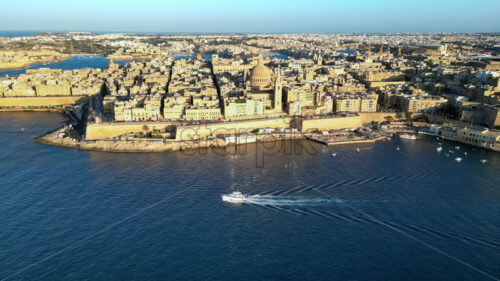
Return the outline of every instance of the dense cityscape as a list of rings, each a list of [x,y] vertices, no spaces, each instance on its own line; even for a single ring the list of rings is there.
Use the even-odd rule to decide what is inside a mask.
[[[0,39],[0,66],[4,69],[17,69],[38,63],[42,66],[27,70],[22,74],[0,78],[0,106],[3,111],[30,110],[63,110],[72,118],[66,126],[39,138],[39,142],[89,149],[116,151],[167,151],[208,146],[222,146],[262,141],[267,137],[292,139],[305,138],[330,145],[374,141],[389,138],[395,133],[420,132],[500,152],[500,54],[500,36],[495,34],[251,34],[162,35],[150,34],[97,34],[75,32],[71,33],[44,33],[31,36]],[[73,56],[107,56],[109,67],[62,70],[42,67],[46,63],[65,60]]]

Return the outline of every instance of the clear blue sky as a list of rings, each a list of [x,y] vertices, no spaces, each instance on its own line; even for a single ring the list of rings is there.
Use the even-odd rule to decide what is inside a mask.
[[[407,32],[500,32],[500,0],[316,0],[297,1],[293,0],[205,0],[138,0],[134,1],[120,0],[0,0],[0,30],[74,31],[118,31],[141,32],[261,32],[270,33],[293,32],[342,33]]]

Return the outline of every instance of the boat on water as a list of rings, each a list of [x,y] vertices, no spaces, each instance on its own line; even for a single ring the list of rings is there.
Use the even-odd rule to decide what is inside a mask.
[[[488,160],[484,159],[482,159],[479,161],[483,164],[487,163]]]
[[[357,147],[356,150],[359,154],[360,150],[359,147],[358,149]]]
[[[460,157],[456,157],[455,160],[457,162],[461,162],[462,160],[462,158]]]
[[[467,155],[467,152],[464,152],[464,155]]]
[[[400,151],[400,147],[395,148],[398,150],[396,151]]]
[[[458,150],[460,149],[460,146],[456,146],[455,149]]]
[[[449,157],[449,154],[448,153],[444,153],[445,156]]]
[[[242,203],[246,201],[247,197],[240,192],[238,191],[228,194],[226,194],[222,195],[222,201],[233,203]]]
[[[337,153],[332,153],[331,155],[332,157],[336,157]]]
[[[442,147],[438,147],[436,148],[437,152],[441,152],[442,151]]]
[[[402,134],[401,136],[400,134],[400,138],[404,139],[415,140],[417,139],[415,135],[406,134]]]

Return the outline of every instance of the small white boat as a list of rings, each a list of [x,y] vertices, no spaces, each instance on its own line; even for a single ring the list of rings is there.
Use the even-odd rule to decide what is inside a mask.
[[[356,150],[359,154],[360,150],[359,147],[358,149],[357,147]]]
[[[403,134],[399,136],[403,139],[416,140],[416,136],[414,135],[407,134]]]
[[[447,152],[454,154],[454,151],[450,150]]]
[[[460,157],[456,157],[455,160],[457,162],[461,162],[462,160],[462,158]]]
[[[483,164],[487,163],[488,160],[484,159],[482,159],[479,161]]]
[[[455,149],[458,150],[460,149],[460,146],[456,146]]]
[[[441,152],[442,151],[442,147],[438,147],[436,148],[437,152]]]
[[[244,195],[240,192],[236,191],[237,192],[231,192],[233,193],[229,194],[222,195],[222,201],[233,203],[242,203],[246,201],[246,196]]]
[[[332,157],[336,157],[337,153],[332,153],[331,155]]]
[[[468,155],[467,152],[464,152],[464,155]]]
[[[400,147],[395,148],[398,150],[396,151],[400,151]]]
[[[449,154],[448,153],[444,153],[445,156],[449,157]]]

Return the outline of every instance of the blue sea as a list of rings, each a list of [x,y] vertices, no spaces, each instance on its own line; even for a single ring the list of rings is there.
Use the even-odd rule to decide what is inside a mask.
[[[436,152],[437,140],[428,136],[413,141],[396,139],[370,145],[327,147],[304,141],[253,144],[225,150],[207,150],[161,153],[114,153],[83,151],[34,143],[33,138],[64,123],[66,117],[53,113],[0,113],[0,280],[494,280],[500,277],[500,154],[462,145],[458,151],[455,143],[443,142],[443,153]],[[240,191],[250,196],[250,202],[238,205],[223,202],[220,195]],[[464,159],[460,164],[452,159],[459,155]],[[488,159],[485,165],[479,159]]]
[[[22,37],[35,35],[44,32],[42,31],[12,31],[0,30],[0,37],[12,38],[17,37]]]
[[[73,56],[63,61],[59,62],[43,63],[39,63],[33,64],[25,68],[12,70],[0,70],[0,77],[6,77],[7,75],[10,77],[26,73],[26,69],[34,69],[45,68],[58,69],[69,70],[85,68],[107,68],[109,65],[109,60],[102,56],[97,56],[82,55],[78,56]],[[127,60],[122,60],[118,61],[113,62],[117,64],[123,65],[131,61]]]

